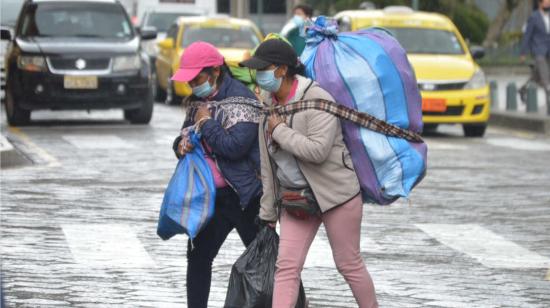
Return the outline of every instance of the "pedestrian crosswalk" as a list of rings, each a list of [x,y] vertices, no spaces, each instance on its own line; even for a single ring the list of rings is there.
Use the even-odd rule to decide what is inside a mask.
[[[137,147],[131,140],[125,140],[115,135],[86,135],[80,134],[72,135],[63,135],[62,139],[78,149],[82,150],[101,149],[103,150],[130,149]],[[546,140],[533,140],[524,138],[504,137],[489,137],[479,140],[478,144],[484,144],[495,147],[506,148],[517,150],[543,152],[550,151],[550,141]],[[474,145],[466,139],[459,139],[457,140],[426,138],[428,144],[429,150],[440,151],[463,151],[471,149]],[[171,148],[175,136],[169,136],[160,136],[154,140],[155,143]]]
[[[63,225],[62,229],[75,262],[82,265],[90,267],[127,268],[151,268],[157,266],[130,226],[123,224],[92,224],[90,225]],[[479,225],[473,224],[416,224],[415,227],[443,245],[471,257],[484,266],[490,268],[505,268],[509,269],[532,268],[550,268],[550,258],[529,250]],[[331,268],[335,267],[330,246],[324,230],[321,226],[320,231],[312,244],[304,268],[311,268],[320,267]],[[236,232],[231,232],[224,245],[226,249],[222,248],[216,264],[220,266],[231,266],[244,250],[244,248]],[[384,253],[384,245],[378,244],[376,239],[364,236],[361,241],[362,251],[368,253]],[[436,245],[434,249],[440,249]]]

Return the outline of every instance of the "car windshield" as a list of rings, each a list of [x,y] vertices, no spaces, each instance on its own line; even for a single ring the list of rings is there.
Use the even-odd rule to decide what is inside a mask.
[[[396,38],[409,54],[444,54],[455,55],[464,54],[464,51],[458,39],[454,33],[450,31],[442,30],[419,28],[387,28]]]
[[[16,20],[18,16],[24,1],[22,0],[0,0],[0,14],[1,12],[0,20],[1,24],[5,26],[14,27],[16,23]]]
[[[22,28],[22,36],[72,37],[85,37],[100,38],[129,39],[133,37],[133,32],[132,27],[123,9],[120,5],[107,3],[65,2],[54,2],[50,3],[40,3],[30,8],[24,17]]]
[[[195,14],[180,13],[162,12],[156,12],[154,13],[150,13],[148,17],[145,26],[150,27],[154,27],[160,32],[167,32],[168,29],[178,17],[183,16],[195,16]]]
[[[221,48],[238,48],[251,49],[257,46],[261,41],[251,27],[245,27],[247,26],[229,28],[227,27],[207,27],[191,26],[185,28],[182,43],[184,48],[197,41],[204,41],[210,43],[215,46]]]

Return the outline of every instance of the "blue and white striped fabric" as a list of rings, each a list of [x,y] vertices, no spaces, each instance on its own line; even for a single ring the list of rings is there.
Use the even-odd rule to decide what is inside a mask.
[[[315,80],[341,104],[359,111],[369,113],[377,118],[402,128],[417,132],[422,132],[422,122],[421,99],[414,72],[407,58],[405,51],[393,37],[383,29],[375,28],[355,32],[339,33],[334,21],[321,16],[307,32],[307,45],[300,59],[306,65],[306,75]],[[388,205],[400,197],[408,197],[411,190],[426,175],[427,147],[425,143],[412,143],[400,138],[387,136],[350,123],[343,122],[344,137],[351,154],[362,189],[365,201]]]

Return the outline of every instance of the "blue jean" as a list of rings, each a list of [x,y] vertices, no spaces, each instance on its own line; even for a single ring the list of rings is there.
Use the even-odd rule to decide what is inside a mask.
[[[259,229],[254,220],[258,214],[259,210],[259,196],[252,201],[244,211],[240,206],[238,196],[231,188],[228,187],[217,190],[215,209],[214,216],[208,224],[197,236],[193,242],[194,246],[192,250],[191,242],[188,243],[187,256],[188,263],[187,268],[187,300],[189,308],[207,308],[210,289],[212,272],[212,264],[220,248],[229,234],[235,227],[244,245],[247,246],[254,240]]]

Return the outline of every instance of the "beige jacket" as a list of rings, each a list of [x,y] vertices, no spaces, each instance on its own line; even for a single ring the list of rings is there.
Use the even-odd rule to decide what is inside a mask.
[[[286,123],[278,125],[273,132],[272,138],[282,149],[293,154],[298,161],[298,165],[310,186],[316,198],[323,213],[352,199],[360,192],[359,182],[355,173],[349,152],[343,141],[342,131],[339,119],[323,111],[309,110],[300,112],[286,119]],[[278,217],[276,205],[276,196],[279,186],[268,152],[265,131],[266,117],[262,117],[259,127],[259,137],[263,194],[261,201],[260,218],[267,221],[276,221]],[[334,101],[332,97],[316,83],[310,84],[311,80],[297,75],[298,85],[294,99],[322,99]],[[271,95],[262,95],[264,104],[271,105]],[[304,90],[310,85],[304,97]]]

